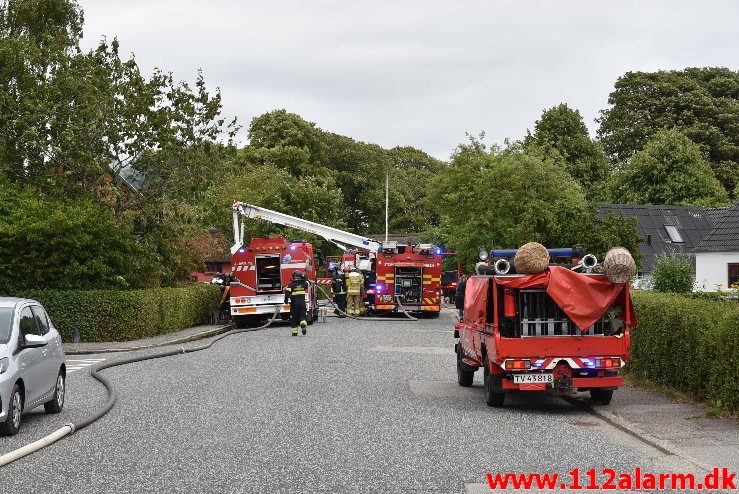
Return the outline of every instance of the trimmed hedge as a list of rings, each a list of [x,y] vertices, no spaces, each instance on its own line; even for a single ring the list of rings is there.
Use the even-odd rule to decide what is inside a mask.
[[[65,342],[73,341],[75,330],[79,329],[81,342],[127,341],[169,333],[208,322],[211,311],[217,309],[220,298],[220,289],[214,285],[199,284],[180,288],[164,288],[133,290],[96,290],[86,291],[36,290],[25,292],[21,296],[39,301],[47,310],[51,319]]]
[[[635,375],[689,394],[700,400],[708,400],[717,407],[732,411],[739,410],[739,304],[732,301],[697,300],[684,295],[634,291],[632,295],[640,326],[632,332],[631,357],[627,370]]]

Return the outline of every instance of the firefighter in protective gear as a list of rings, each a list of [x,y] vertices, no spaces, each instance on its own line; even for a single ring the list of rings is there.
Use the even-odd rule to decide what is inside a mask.
[[[345,313],[347,308],[347,291],[344,273],[337,269],[334,275],[332,287],[334,295],[334,301],[339,310],[337,312],[341,318],[345,316],[342,313]]]
[[[364,278],[357,268],[353,268],[347,277],[347,293],[348,305],[347,312],[349,315],[358,316],[363,313],[364,305],[363,299],[364,285]]]
[[[284,304],[290,304],[291,326],[291,334],[297,337],[299,327],[305,336],[307,332],[307,315],[306,298],[309,287],[309,283],[304,277],[302,271],[295,271],[292,276],[292,282],[285,289],[285,295]]]

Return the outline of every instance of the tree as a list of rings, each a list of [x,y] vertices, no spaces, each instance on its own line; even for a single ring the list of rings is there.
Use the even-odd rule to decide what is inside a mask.
[[[609,173],[609,167],[608,160],[601,146],[590,138],[586,127],[578,110],[571,109],[563,103],[555,107],[544,111],[540,119],[536,121],[533,134],[529,131],[524,141],[524,146],[531,152],[537,151],[557,163],[561,163],[568,173],[580,183],[589,197],[596,196],[602,192],[602,186]]]
[[[289,113],[282,108],[259,116],[252,119],[248,132],[250,144],[246,151],[249,161],[263,165],[275,165],[286,169],[293,175],[297,177],[306,174],[313,174],[315,167],[320,166],[324,162],[325,144],[322,139],[322,131],[313,123],[305,120],[297,114]]]
[[[658,255],[655,267],[652,274],[654,290],[661,292],[684,293],[690,292],[693,288],[695,276],[692,263],[688,256],[680,253]]]
[[[437,205],[441,221],[440,234],[448,240],[447,248],[460,252],[461,259],[468,269],[474,264],[479,248],[514,248],[532,240],[550,247],[572,246],[580,243],[589,251],[602,256],[607,248],[619,244],[635,252],[638,244],[638,236],[633,224],[624,223],[620,218],[598,219],[593,207],[588,204],[581,186],[561,167],[538,156],[508,149],[487,151],[486,147],[476,138],[471,138],[471,143],[459,146],[448,169],[433,180],[430,196],[432,203]]]
[[[731,191],[739,182],[739,72],[724,68],[689,68],[681,71],[629,72],[616,81],[614,90],[609,97],[610,107],[600,113],[598,135],[606,151],[616,164],[622,164],[632,155],[642,149],[658,131],[675,127],[697,144],[703,154],[707,156],[716,176],[727,191]]]
[[[81,289],[137,287],[146,282],[146,278],[156,266],[155,253],[145,245],[139,243],[128,220],[114,216],[112,209],[88,199],[77,199],[66,202],[54,198],[40,197],[35,191],[18,187],[5,180],[0,180],[0,292],[4,294],[16,294],[29,289]]]
[[[727,203],[727,193],[712,173],[710,167],[703,157],[697,145],[677,130],[665,130],[659,132],[645,145],[644,149],[634,154],[623,168],[614,174],[609,184],[609,191],[612,202],[619,203],[650,204],[678,204],[712,206],[717,206]]]
[[[232,236],[231,209],[233,202],[240,201],[264,207],[312,221],[342,229],[346,228],[346,213],[341,192],[330,179],[314,177],[295,178],[285,170],[269,165],[252,165],[237,171],[226,179],[230,189],[226,192],[219,186],[211,187],[205,194],[199,207],[201,228],[216,228],[229,238]],[[329,244],[324,240],[301,231],[290,230],[264,221],[254,220],[245,220],[245,238],[279,235],[288,235],[292,238],[308,238],[320,249],[333,250],[333,244]],[[255,187],[254,184],[268,184],[269,186]]]

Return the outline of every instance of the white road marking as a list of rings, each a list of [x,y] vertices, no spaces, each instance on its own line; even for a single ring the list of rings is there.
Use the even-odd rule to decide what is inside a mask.
[[[67,372],[70,373],[89,367],[94,366],[107,359],[67,359]]]

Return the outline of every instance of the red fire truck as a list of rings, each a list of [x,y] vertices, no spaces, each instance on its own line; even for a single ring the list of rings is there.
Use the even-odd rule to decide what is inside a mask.
[[[236,279],[230,283],[230,313],[237,326],[242,327],[258,324],[269,318],[278,310],[282,319],[289,319],[290,306],[284,304],[284,287],[291,283],[293,272],[301,270],[307,280],[315,282],[317,278],[313,247],[310,243],[301,240],[289,241],[282,237],[253,238],[247,247],[243,241],[243,229],[239,221],[240,210],[234,205],[233,217],[234,243],[231,249],[232,259],[232,276]],[[308,322],[310,325],[318,318],[318,309],[315,283],[311,285],[307,294]]]
[[[515,250],[492,251],[491,255],[501,259],[494,266],[484,266],[481,274],[470,277],[466,284],[463,320],[455,328],[458,382],[460,386],[471,386],[475,371],[482,368],[486,404],[495,407],[502,406],[507,392],[515,391],[572,390],[588,390],[595,403],[608,404],[615,389],[624,383],[618,372],[629,360],[630,332],[637,324],[629,292],[629,284],[614,284],[605,275],[586,272],[595,265],[590,255],[590,264],[582,262],[577,258],[565,265],[551,266],[543,273],[531,275],[512,274],[509,259],[515,255]],[[578,256],[572,249],[550,249],[550,257]]]

